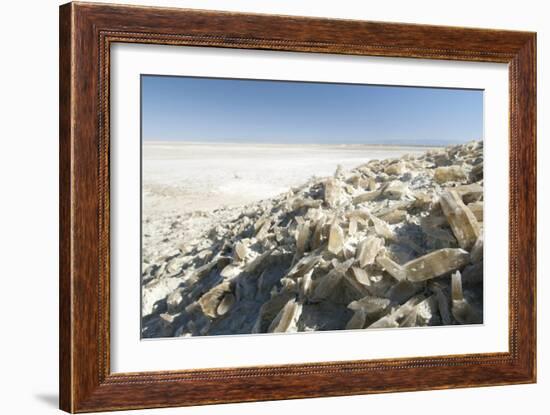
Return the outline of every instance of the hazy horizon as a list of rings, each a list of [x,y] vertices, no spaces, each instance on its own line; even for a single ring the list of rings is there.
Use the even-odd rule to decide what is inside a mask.
[[[431,142],[426,144],[410,143],[398,143],[392,142],[374,143],[356,143],[334,142],[319,143],[315,142],[280,142],[266,141],[262,142],[258,141],[243,141],[233,140],[209,141],[188,139],[143,139],[143,143],[148,144],[177,144],[206,145],[245,145],[286,146],[286,145],[305,146],[309,145],[314,146],[370,146],[375,147],[379,146],[398,147],[442,147],[450,144],[444,144],[438,145]],[[467,140],[471,142],[475,140]]]
[[[142,140],[148,142],[169,142],[254,144],[385,145],[408,146],[443,146],[483,139],[483,90],[420,87],[308,82],[141,75],[141,102]]]

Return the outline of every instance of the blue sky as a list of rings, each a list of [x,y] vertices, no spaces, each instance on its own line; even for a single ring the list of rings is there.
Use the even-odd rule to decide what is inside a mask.
[[[334,143],[357,144],[452,144],[483,138],[483,91],[477,90],[382,86],[276,81],[225,79],[142,75],[142,136],[144,140],[211,142],[304,143],[330,144]]]

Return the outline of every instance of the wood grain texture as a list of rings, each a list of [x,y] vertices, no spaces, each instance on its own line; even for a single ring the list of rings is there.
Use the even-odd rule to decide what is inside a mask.
[[[60,8],[60,407],[69,412],[80,412],[312,397],[535,382],[536,374],[536,323],[535,319],[536,265],[536,37],[534,33],[325,19],[79,3],[70,3]],[[110,45],[116,42],[162,44],[274,50],[509,63],[510,72],[510,272],[510,313],[509,352],[471,355],[303,364],[277,366],[120,374],[110,373],[109,312],[109,228],[109,73]]]
[[[60,272],[59,295],[59,346],[60,350],[59,371],[61,377],[59,399],[60,407],[68,410],[72,410],[72,387],[73,383],[71,361],[72,363],[72,324],[71,317],[72,313],[71,262],[72,247],[71,240],[71,172],[71,149],[72,133],[71,122],[73,118],[71,105],[72,99],[71,79],[72,31],[72,21],[69,7],[60,8],[59,27],[59,75],[60,79],[59,90],[60,113],[59,118],[60,145],[59,166],[60,175],[59,180],[60,195],[59,206],[59,227],[60,249],[59,268]]]

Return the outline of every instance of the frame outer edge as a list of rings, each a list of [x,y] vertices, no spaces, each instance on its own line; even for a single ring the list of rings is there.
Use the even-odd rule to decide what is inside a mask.
[[[537,76],[537,35],[533,32],[529,40],[519,52],[517,58],[520,62],[519,97],[519,105],[522,110],[518,119],[520,138],[522,168],[525,172],[521,178],[521,200],[519,204],[525,208],[521,215],[522,236],[523,250],[526,254],[521,258],[520,271],[524,272],[521,283],[526,285],[520,292],[524,294],[525,307],[519,307],[522,320],[525,320],[525,326],[520,332],[525,341],[525,362],[526,376],[532,384],[537,382],[537,320],[536,316],[537,302],[537,268],[536,264],[537,242],[537,135],[536,123],[537,119],[537,100],[536,96]]]
[[[72,225],[72,168],[73,156],[72,152],[74,115],[73,108],[73,50],[74,44],[73,5],[70,3],[59,6],[59,192],[59,327],[59,408],[68,412],[74,412],[74,400],[73,341],[72,300],[73,296],[72,281],[72,240],[71,235]]]
[[[537,383],[537,320],[537,251],[536,247],[537,237],[537,152],[537,65],[537,32],[533,34],[532,44],[533,42],[532,51],[533,55],[532,60],[532,98],[533,104],[532,111],[533,147],[532,152],[533,158],[532,162],[534,210],[533,211],[533,230],[535,242],[535,246],[532,253],[533,257],[533,301],[532,311],[533,337],[533,343],[531,346],[533,352],[531,373],[533,382]]]
[[[515,55],[510,64],[511,85],[515,85],[516,89],[510,107],[511,123],[516,125],[516,133],[513,139],[515,146],[511,147],[511,157],[515,159],[516,179],[517,179],[515,197],[511,202],[515,204],[517,242],[516,263],[514,272],[517,276],[517,298],[511,302],[512,307],[516,303],[516,318],[512,324],[516,325],[517,336],[515,340],[516,346],[513,351],[516,356],[518,372],[522,383],[537,383],[537,330],[536,307],[536,254],[537,250],[536,217],[537,186],[536,181],[536,135],[536,33],[529,33],[529,37]]]

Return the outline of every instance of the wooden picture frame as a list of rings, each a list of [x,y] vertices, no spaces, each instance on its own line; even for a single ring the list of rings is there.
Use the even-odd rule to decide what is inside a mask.
[[[69,412],[83,412],[329,396],[528,383],[536,381],[536,33],[282,16],[99,4],[70,3],[60,7],[60,408]],[[110,299],[109,143],[109,78],[110,46],[116,42],[268,50],[507,63],[509,67],[510,144],[509,323],[509,352],[398,359],[293,364],[277,366],[136,373],[110,373],[109,303]]]

